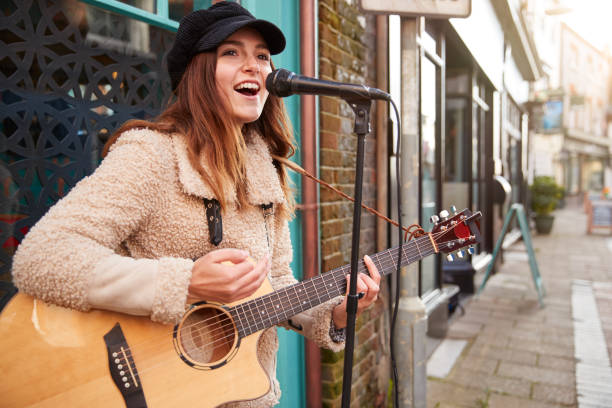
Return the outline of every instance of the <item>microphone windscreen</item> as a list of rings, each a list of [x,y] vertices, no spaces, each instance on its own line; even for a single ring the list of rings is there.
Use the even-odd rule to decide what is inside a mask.
[[[274,95],[278,97],[284,97],[288,96],[292,94],[291,89],[291,78],[294,74],[292,72],[285,69],[276,69],[269,74],[266,79],[266,88],[270,94]]]

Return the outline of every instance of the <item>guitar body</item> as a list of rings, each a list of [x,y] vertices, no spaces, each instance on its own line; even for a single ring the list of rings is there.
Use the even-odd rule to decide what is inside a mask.
[[[3,376],[0,386],[1,405],[7,407],[121,407],[127,405],[110,373],[108,352],[104,337],[118,322],[129,348],[128,353],[138,374],[123,367],[124,376],[133,378],[142,391],[148,407],[194,406],[203,407],[215,407],[225,402],[255,399],[265,394],[270,388],[269,380],[257,357],[257,344],[263,330],[239,340],[232,325],[227,329],[228,316],[212,317],[208,312],[201,314],[195,313],[181,320],[183,337],[189,338],[183,341],[176,335],[174,326],[155,323],[148,318],[96,310],[85,313],[47,304],[28,295],[17,293],[0,314],[0,348],[2,352],[0,367]],[[220,329],[227,330],[233,340],[222,349],[208,353],[208,364],[197,361],[203,357],[191,351],[191,357],[183,352],[206,342],[206,334],[190,337],[198,320],[217,326],[209,330],[214,334]],[[267,279],[251,299],[273,291]]]

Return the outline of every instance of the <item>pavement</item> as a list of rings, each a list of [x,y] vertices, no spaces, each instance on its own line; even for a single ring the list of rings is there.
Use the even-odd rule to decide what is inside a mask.
[[[550,407],[612,408],[612,370],[609,365],[612,354],[612,230],[599,229],[593,234],[586,234],[587,220],[582,205],[572,203],[557,211],[551,235],[538,235],[532,229],[532,240],[538,267],[545,288],[544,307],[540,307],[524,243],[519,240],[504,251],[504,262],[479,295],[469,298],[451,317],[447,335],[428,360],[427,408],[463,407],[544,408]],[[476,275],[475,285],[477,290],[484,276]],[[439,362],[449,364],[440,370]]]

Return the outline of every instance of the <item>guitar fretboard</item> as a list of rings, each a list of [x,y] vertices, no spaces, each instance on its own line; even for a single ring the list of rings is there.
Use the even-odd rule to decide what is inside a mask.
[[[230,312],[234,318],[240,337],[244,337],[263,329],[273,326],[335,297],[346,293],[346,275],[350,274],[350,264],[348,264],[260,297],[232,307]],[[402,247],[401,266],[408,265],[436,252],[431,239],[428,234],[401,245]],[[387,275],[397,270],[398,247],[394,247],[370,256],[381,275]],[[358,272],[367,274],[368,271],[362,259],[358,265]]]

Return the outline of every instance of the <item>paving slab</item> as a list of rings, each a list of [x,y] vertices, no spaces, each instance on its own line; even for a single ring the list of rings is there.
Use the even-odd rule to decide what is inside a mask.
[[[536,383],[533,387],[533,398],[536,400],[540,400],[548,402],[555,402],[566,405],[571,405],[575,403],[576,399],[576,392],[575,387],[563,387],[545,384]]]

